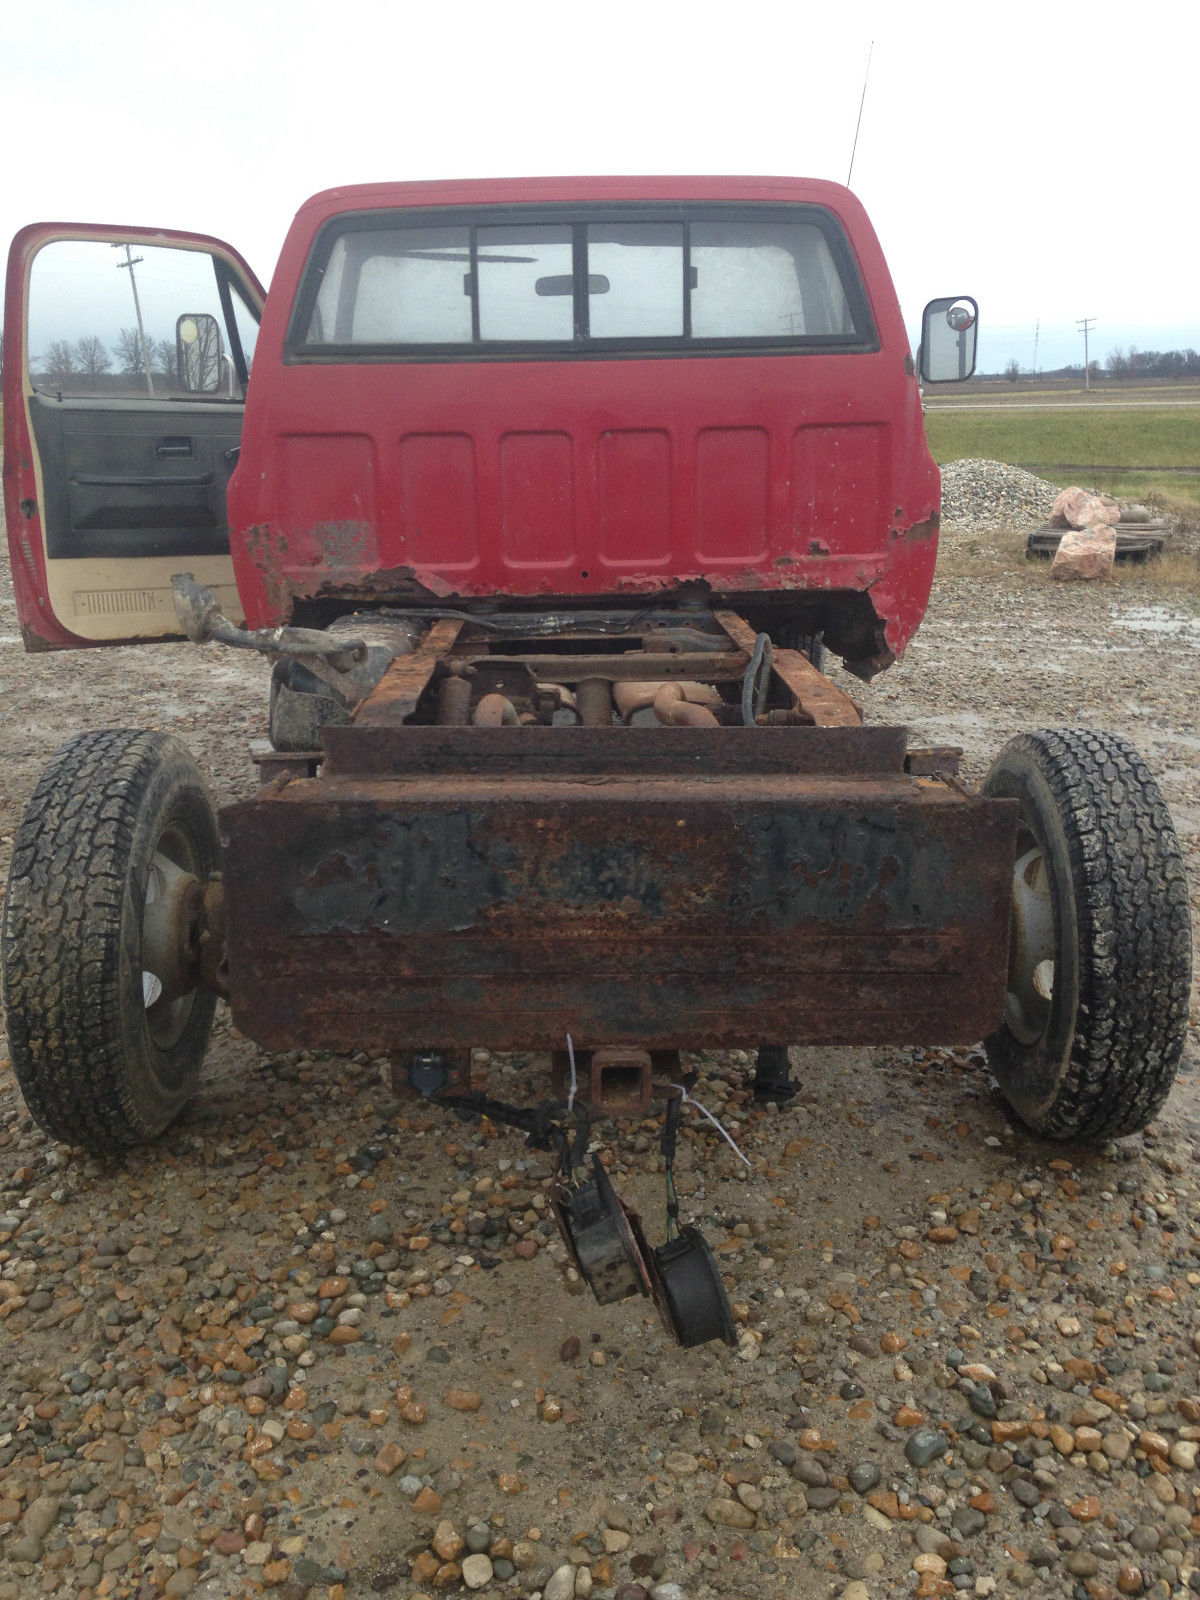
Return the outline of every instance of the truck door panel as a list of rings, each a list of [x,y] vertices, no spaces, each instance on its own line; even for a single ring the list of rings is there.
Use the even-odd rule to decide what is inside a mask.
[[[34,437],[43,472],[46,549],[50,560],[104,556],[124,558],[146,555],[220,555],[228,553],[224,490],[237,458],[242,410],[240,403],[164,418],[159,409],[101,409],[102,402],[67,400],[55,402],[35,393],[30,403]]]
[[[217,590],[230,615],[241,615],[229,552],[225,491],[238,459],[245,392],[263,291],[239,257],[219,241],[189,235],[68,225],[37,225],[18,234],[10,254],[6,299],[5,397],[5,497],[19,616],[28,648],[60,648],[158,638],[177,633],[169,579],[182,566]]]

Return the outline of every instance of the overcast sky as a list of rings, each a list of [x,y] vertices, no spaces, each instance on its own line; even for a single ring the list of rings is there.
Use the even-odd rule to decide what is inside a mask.
[[[1195,5],[1117,7],[1042,5],[834,4],[630,0],[346,3],[191,0],[0,0],[0,94],[8,135],[0,202],[0,236],[34,219],[115,222],[186,228],[228,239],[267,280],[294,210],[319,188],[372,180],[573,173],[770,173],[846,180],[870,40],[874,48],[852,183],[880,233],[910,328],[930,296],[971,292],[982,304],[981,368],[1033,363],[1037,322],[1039,367],[1083,359],[1076,319],[1096,317],[1091,354],[1102,358],[1115,345],[1200,348],[1200,139],[1194,87],[1200,28]]]

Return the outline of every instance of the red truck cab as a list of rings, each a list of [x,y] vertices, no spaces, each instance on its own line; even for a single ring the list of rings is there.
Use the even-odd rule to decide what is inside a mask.
[[[937,550],[938,474],[925,445],[917,378],[895,292],[874,231],[855,196],[835,183],[779,178],[593,178],[390,184],[329,191],[305,203],[287,236],[257,333],[263,291],[235,251],[213,240],[141,230],[29,228],[15,241],[8,282],[6,498],[18,604],[30,648],[61,647],[173,632],[170,573],[186,563],[253,626],[329,620],[344,610],[449,600],[495,605],[700,592],[719,596],[780,637],[818,637],[866,676],[902,652],[927,604]],[[99,368],[77,352],[91,342],[112,358]],[[207,343],[213,359],[186,365]]]
[[[896,297],[877,240],[859,203],[842,187],[814,181],[644,178],[410,184],[331,191],[306,203],[285,243],[258,348],[271,380],[252,389],[231,508],[238,586],[253,624],[326,616],[339,605],[485,598],[497,602],[668,595],[686,585],[723,596],[757,621],[789,620],[869,669],[903,650],[927,604],[936,551],[938,475],[924,442],[917,381]]]

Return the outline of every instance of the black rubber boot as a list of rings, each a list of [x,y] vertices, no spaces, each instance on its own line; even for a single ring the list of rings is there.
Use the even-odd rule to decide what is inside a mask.
[[[753,1088],[754,1099],[782,1104],[791,1100],[798,1092],[797,1087],[791,1081],[787,1046],[762,1044],[758,1047]]]

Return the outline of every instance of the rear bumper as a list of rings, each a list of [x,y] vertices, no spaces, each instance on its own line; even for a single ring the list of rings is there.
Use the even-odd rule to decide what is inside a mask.
[[[510,729],[327,729],[328,759],[322,777],[279,782],[222,812],[231,998],[236,1026],[265,1047],[369,1050],[560,1047],[568,1031],[582,1048],[617,1041],[652,1048],[746,1047],[762,1040],[815,1044],[951,1043],[975,1041],[999,1023],[1006,978],[1016,806],[904,772],[905,730],[872,728],[682,729],[524,729],[515,745]]]

